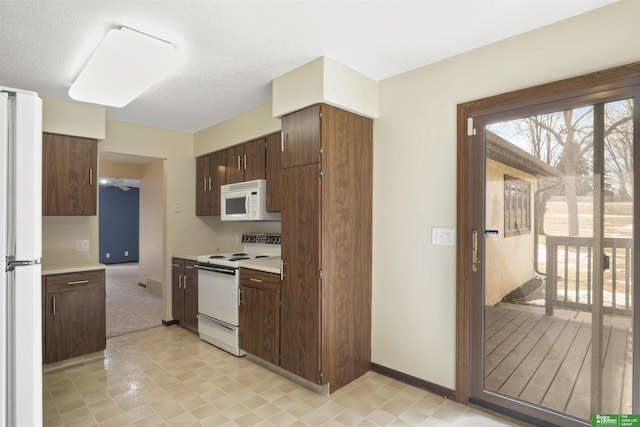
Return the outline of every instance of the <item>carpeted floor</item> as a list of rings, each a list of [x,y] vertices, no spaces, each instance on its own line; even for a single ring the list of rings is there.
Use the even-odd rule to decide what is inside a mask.
[[[127,333],[151,328],[161,324],[162,314],[162,296],[138,285],[138,263],[128,263],[124,264],[114,264],[106,266],[106,338],[122,335]]]

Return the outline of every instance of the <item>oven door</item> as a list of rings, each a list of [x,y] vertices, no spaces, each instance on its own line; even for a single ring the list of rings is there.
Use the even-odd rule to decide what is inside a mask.
[[[238,269],[234,268],[214,266],[204,266],[198,265],[198,313],[233,326],[238,326],[239,302],[239,294]]]

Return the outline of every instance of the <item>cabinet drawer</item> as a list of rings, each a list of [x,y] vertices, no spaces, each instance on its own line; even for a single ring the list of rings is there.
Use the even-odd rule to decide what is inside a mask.
[[[276,274],[262,271],[244,268],[240,268],[240,284],[251,287],[265,290],[278,293],[280,292],[280,276]]]
[[[172,270],[183,270],[185,265],[185,259],[177,258],[172,258]]]
[[[196,270],[196,267],[198,263],[196,261],[188,260],[182,260],[184,263],[185,273],[189,274],[190,273]]]
[[[46,293],[51,293],[64,292],[99,287],[104,287],[105,283],[104,274],[104,270],[92,270],[92,271],[68,273],[46,276],[45,279]]]

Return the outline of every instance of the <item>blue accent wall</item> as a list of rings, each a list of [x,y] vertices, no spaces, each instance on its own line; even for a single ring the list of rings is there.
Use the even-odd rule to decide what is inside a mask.
[[[99,189],[99,259],[100,263],[108,264],[128,262],[137,262],[139,258],[139,189],[132,187],[127,192],[115,187],[104,187]],[[125,256],[125,251],[128,251],[128,256]]]

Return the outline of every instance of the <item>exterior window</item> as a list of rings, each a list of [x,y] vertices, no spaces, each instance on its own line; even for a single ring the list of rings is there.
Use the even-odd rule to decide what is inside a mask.
[[[505,237],[520,235],[531,231],[530,222],[530,200],[531,186],[529,182],[506,175],[504,177],[504,233]]]

